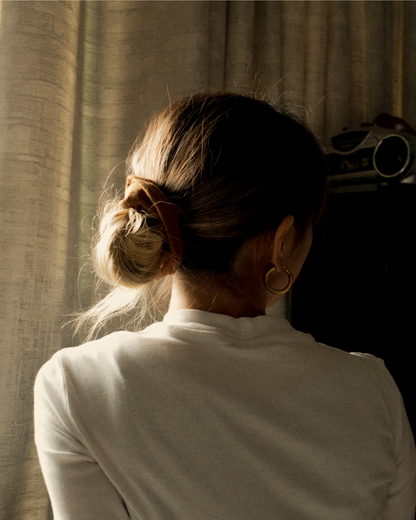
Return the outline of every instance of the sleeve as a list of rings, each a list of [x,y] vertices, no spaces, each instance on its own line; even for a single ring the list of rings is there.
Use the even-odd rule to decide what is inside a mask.
[[[82,444],[76,427],[68,411],[66,387],[60,362],[60,353],[58,352],[42,367],[37,376],[35,384],[35,414],[35,441],[43,474],[51,501],[55,520],[126,520],[130,518],[121,496],[97,463]]]
[[[401,394],[393,378],[382,360],[369,354],[351,353],[372,360],[375,364],[381,384],[384,401],[390,418],[394,441],[393,448],[397,466],[396,479],[391,483],[384,512],[381,520],[414,520],[416,504],[416,452],[414,439]]]
[[[416,460],[415,445],[413,436],[401,394],[388,370],[385,368],[383,362],[384,376],[390,385],[391,390],[387,399],[392,421],[392,427],[396,438],[395,451],[397,466],[397,477],[390,487],[386,509],[384,514],[381,520],[397,520],[398,518],[408,520],[414,520],[415,516],[416,500]]]

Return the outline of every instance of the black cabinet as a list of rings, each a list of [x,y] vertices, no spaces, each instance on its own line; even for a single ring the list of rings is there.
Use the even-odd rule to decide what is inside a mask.
[[[412,429],[416,433],[415,400],[416,304],[416,186],[412,184],[393,184],[356,187],[345,193],[334,193],[330,195],[327,212],[315,233],[313,246],[303,269],[293,288],[292,311],[292,323],[295,328],[312,334],[317,341],[348,351],[370,353],[383,359],[402,393]]]

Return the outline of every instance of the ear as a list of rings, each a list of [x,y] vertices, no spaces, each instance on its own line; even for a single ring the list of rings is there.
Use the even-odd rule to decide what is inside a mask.
[[[275,266],[277,271],[282,271],[285,264],[284,259],[291,255],[290,254],[293,247],[294,237],[294,215],[287,215],[280,223],[274,235],[271,261]]]

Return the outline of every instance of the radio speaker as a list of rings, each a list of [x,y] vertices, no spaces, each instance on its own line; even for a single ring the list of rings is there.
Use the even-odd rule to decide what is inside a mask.
[[[415,162],[416,136],[400,131],[375,126],[347,130],[327,140],[324,145],[329,157],[329,165],[330,169],[329,180],[331,186],[337,186],[374,183],[393,181],[416,184],[416,166]]]

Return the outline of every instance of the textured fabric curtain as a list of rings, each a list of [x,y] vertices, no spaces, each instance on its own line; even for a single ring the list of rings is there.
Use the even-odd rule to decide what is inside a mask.
[[[104,1],[9,1],[0,3],[0,228],[1,232],[0,351],[0,518],[5,520],[48,519],[48,502],[32,439],[32,387],[37,370],[57,349],[77,342],[70,327],[61,328],[71,312],[87,307],[94,297],[94,279],[87,261],[93,221],[103,189],[115,190],[123,188],[125,157],[138,132],[142,132],[151,115],[173,98],[198,91],[232,90],[259,94],[286,103],[305,116],[318,135],[330,135],[346,126],[355,126],[386,111],[416,125],[416,98],[413,94],[413,81],[416,74],[416,3],[403,1],[286,1],[196,1]]]

